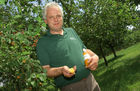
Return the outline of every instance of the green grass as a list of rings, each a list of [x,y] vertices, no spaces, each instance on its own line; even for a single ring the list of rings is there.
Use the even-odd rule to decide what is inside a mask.
[[[108,67],[106,67],[103,59],[102,58],[99,62],[99,65],[96,71],[93,72],[94,75],[101,88],[101,91],[140,91],[140,43],[138,43],[128,48],[117,52],[117,58],[114,58],[113,54],[110,55],[106,57],[108,61]]]

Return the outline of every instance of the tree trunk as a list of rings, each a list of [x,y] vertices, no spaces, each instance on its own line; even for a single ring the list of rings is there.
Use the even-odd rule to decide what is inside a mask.
[[[115,58],[117,57],[116,52],[114,48],[110,43],[109,46],[111,49],[113,53]]]
[[[108,63],[105,56],[101,45],[100,44],[100,49],[103,59],[104,57],[105,65],[108,66]]]

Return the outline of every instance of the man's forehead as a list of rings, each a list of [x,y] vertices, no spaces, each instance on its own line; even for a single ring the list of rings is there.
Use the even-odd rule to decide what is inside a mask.
[[[50,8],[49,6],[47,10],[52,9],[61,10],[56,6],[51,6]]]
[[[51,14],[58,13],[56,14],[60,13],[62,15],[61,11],[58,7],[54,6],[55,7],[49,7],[47,10],[48,15],[47,13],[48,16],[51,12]]]

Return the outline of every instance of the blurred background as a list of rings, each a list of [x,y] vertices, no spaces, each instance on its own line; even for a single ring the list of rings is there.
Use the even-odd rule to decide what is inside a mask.
[[[59,91],[59,89],[55,87],[53,79],[47,78],[45,69],[43,70],[36,56],[36,44],[39,38],[44,35],[48,27],[44,22],[42,14],[42,10],[46,3],[53,1],[57,2],[63,7],[64,15],[64,27],[70,27],[74,28],[87,47],[95,52],[100,58],[99,65],[97,70],[93,72],[93,74],[97,80],[100,86],[102,91],[140,91],[140,44],[140,0],[0,0],[0,90],[5,91]]]

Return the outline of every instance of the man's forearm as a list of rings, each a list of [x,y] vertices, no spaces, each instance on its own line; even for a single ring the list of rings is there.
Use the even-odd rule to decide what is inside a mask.
[[[93,57],[98,60],[99,60],[98,54],[97,56],[93,51],[92,51],[89,49],[87,49],[87,51],[91,57]]]
[[[60,75],[62,75],[62,73],[63,67],[60,67],[52,68],[49,66],[43,66],[43,68],[47,70],[47,76],[50,77],[56,77]]]
[[[86,50],[90,56],[92,56],[97,55],[89,49],[86,49]]]

